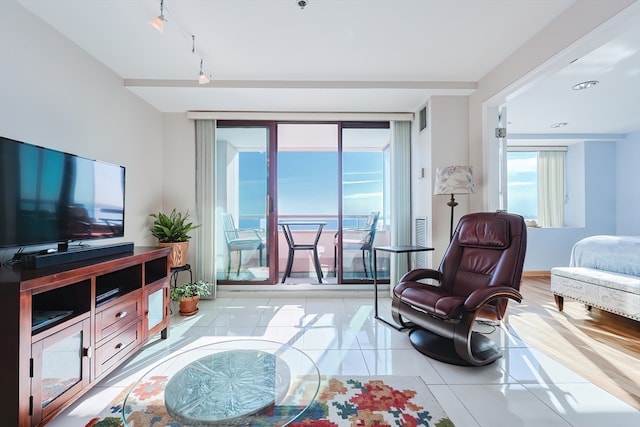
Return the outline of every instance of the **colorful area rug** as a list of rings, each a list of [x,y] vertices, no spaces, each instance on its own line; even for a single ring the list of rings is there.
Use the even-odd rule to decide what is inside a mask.
[[[357,427],[425,426],[432,427],[450,427],[454,426],[429,389],[420,377],[396,376],[365,377],[359,376],[334,376],[322,378],[320,389],[314,403],[303,413],[301,417],[288,425],[292,427]],[[128,425],[138,427],[179,427],[180,424],[172,420],[166,412],[162,399],[158,397],[166,377],[159,376],[146,383],[140,384],[133,391],[134,399],[130,399],[133,403],[124,408]],[[117,427],[122,426],[121,418],[122,404],[128,390],[124,390],[118,397],[95,418],[88,423],[86,427]],[[253,422],[254,427],[264,425]]]

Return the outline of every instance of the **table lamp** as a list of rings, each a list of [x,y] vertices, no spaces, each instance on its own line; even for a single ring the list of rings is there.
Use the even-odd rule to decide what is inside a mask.
[[[456,194],[466,194],[475,193],[475,186],[472,171],[472,166],[449,166],[436,169],[435,188],[434,195],[450,195],[451,197],[447,205],[451,207],[450,230],[450,242],[454,234],[453,233],[454,207],[458,205],[454,196]]]

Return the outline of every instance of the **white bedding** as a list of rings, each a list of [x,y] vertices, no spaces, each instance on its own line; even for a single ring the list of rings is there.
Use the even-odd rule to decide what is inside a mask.
[[[635,276],[640,276],[640,236],[621,236],[599,235],[585,238],[577,242],[573,247],[570,260],[570,267],[583,267],[620,273]]]

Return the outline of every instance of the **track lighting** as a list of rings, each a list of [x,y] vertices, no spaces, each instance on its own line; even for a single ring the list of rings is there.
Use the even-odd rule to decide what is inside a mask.
[[[205,84],[209,83],[210,79],[204,74],[203,69],[203,61],[201,58],[200,65],[200,69],[198,81],[199,84]]]
[[[150,21],[150,24],[155,28],[162,34],[163,32],[163,26],[165,21],[167,21],[165,17],[164,16],[164,8],[163,6],[164,0],[160,0],[160,15]]]
[[[161,33],[163,33],[164,22],[168,22],[164,14],[165,11],[164,6],[164,0],[160,0],[160,15],[148,22]],[[187,35],[190,36],[192,45],[191,49],[191,53],[195,55],[196,53],[196,37],[193,33],[186,31],[186,29],[181,26],[179,22],[172,18],[174,26],[177,26],[178,29],[182,31],[183,35]],[[210,82],[210,77],[205,74],[203,70],[203,60],[201,56],[200,61],[200,69],[198,79],[198,83],[202,85]]]

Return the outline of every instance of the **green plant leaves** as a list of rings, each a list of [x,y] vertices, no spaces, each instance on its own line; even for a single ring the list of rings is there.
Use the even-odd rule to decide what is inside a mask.
[[[196,296],[206,296],[210,295],[210,286],[212,285],[202,280],[198,281],[193,283],[186,283],[180,286],[171,289],[170,295],[170,299],[174,301],[180,301],[181,299]]]
[[[160,243],[183,242],[187,241],[192,237],[188,234],[193,230],[199,227],[199,225],[195,225],[191,222],[188,221],[189,215],[188,211],[184,214],[173,209],[171,213],[168,215],[161,212],[150,214],[155,220],[150,229],[153,236],[157,238]]]

